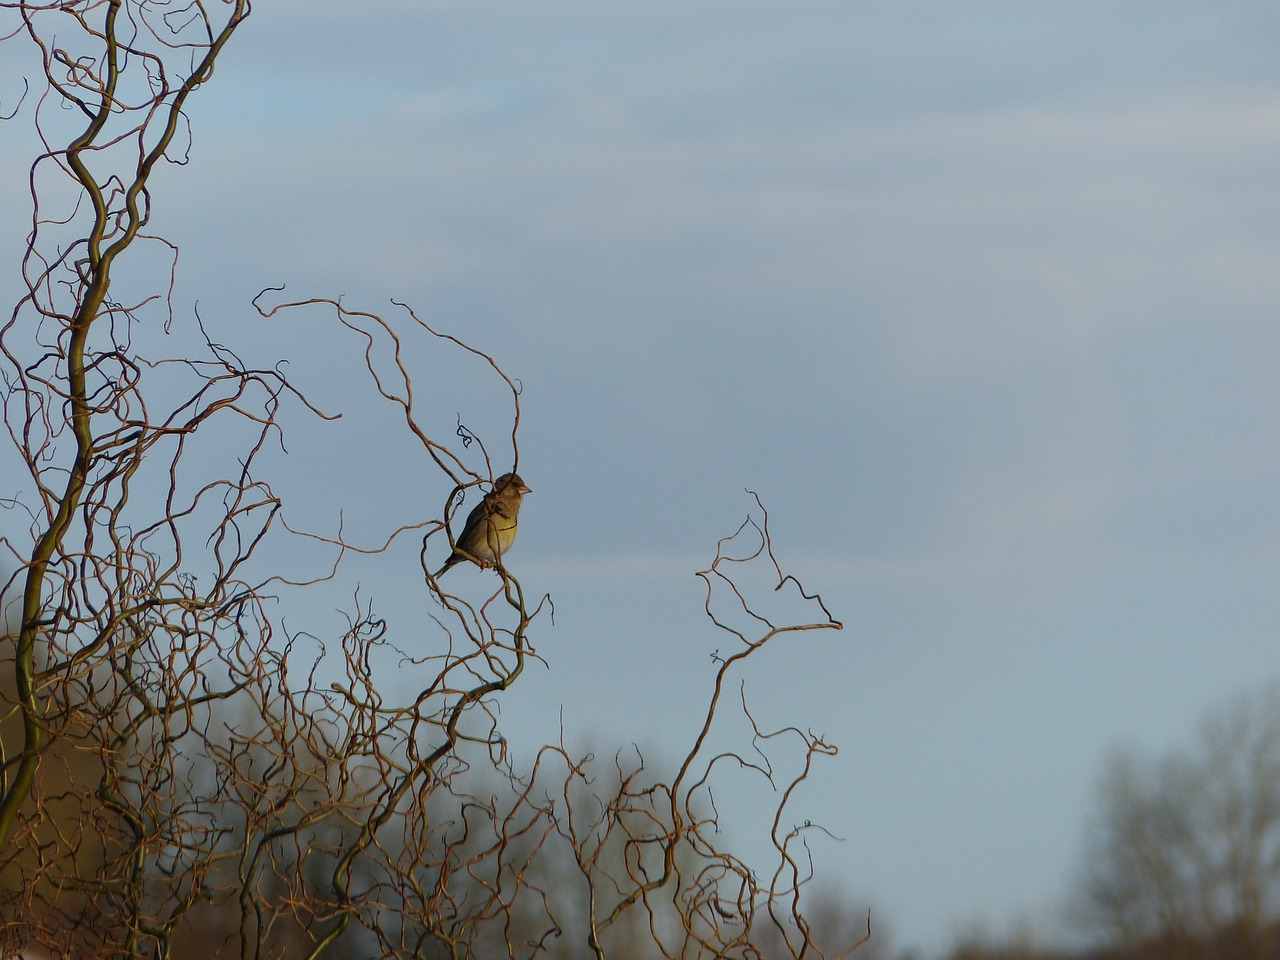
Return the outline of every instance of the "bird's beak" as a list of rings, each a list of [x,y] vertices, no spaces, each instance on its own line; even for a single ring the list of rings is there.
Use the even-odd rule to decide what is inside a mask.
[[[521,494],[527,494],[532,492],[531,488],[530,488],[523,484],[522,483],[518,489]]]

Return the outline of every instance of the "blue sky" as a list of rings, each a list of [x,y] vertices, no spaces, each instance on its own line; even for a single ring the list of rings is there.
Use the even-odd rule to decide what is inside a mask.
[[[392,296],[493,355],[524,384],[521,471],[530,486],[518,551],[525,588],[554,594],[558,617],[539,647],[550,668],[530,675],[504,708],[516,746],[575,731],[608,748],[630,742],[673,756],[690,734],[718,641],[700,622],[699,570],[761,493],[783,563],[821,591],[846,630],[797,640],[747,676],[762,715],[822,731],[842,752],[819,769],[796,809],[845,840],[818,847],[818,867],[878,909],[896,945],[935,951],[970,922],[1052,921],[1078,866],[1095,777],[1115,744],[1160,751],[1190,735],[1200,714],[1251,682],[1278,677],[1280,417],[1280,64],[1274,52],[1280,9],[1264,2],[751,2],[343,3],[262,2],[191,109],[195,150],[156,190],[156,227],[183,247],[178,295],[341,400],[352,349],[299,325],[250,323],[246,300],[267,284],[381,310]],[[281,479],[321,524],[341,509],[355,529],[433,515],[447,488],[413,484],[426,459],[399,434],[355,427],[341,462]],[[478,371],[423,351],[417,372],[446,429],[456,413],[497,435],[507,407]],[[301,427],[290,463],[331,450],[335,435]],[[411,570],[364,586],[390,593],[416,590]],[[0,200],[20,212],[19,181]]]

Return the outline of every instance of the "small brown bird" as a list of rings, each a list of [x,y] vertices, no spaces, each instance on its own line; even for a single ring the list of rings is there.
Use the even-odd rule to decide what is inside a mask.
[[[523,495],[532,492],[516,473],[506,473],[495,481],[493,491],[485,496],[469,514],[461,534],[455,542],[454,552],[436,574],[437,578],[457,563],[467,560],[475,562],[482,568],[501,562],[501,558],[514,542],[517,532],[518,515],[522,502]]]

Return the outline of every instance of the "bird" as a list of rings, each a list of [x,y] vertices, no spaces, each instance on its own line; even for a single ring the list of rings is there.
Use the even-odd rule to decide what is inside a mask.
[[[453,566],[465,560],[471,560],[483,568],[500,563],[502,556],[510,548],[516,537],[518,516],[524,494],[532,492],[517,474],[513,472],[500,476],[494,483],[494,487],[469,514],[461,534],[455,542],[453,553],[434,576],[438,578]]]

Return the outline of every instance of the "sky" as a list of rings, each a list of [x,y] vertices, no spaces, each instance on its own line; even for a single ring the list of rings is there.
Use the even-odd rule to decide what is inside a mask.
[[[1263,2],[1113,0],[1064,4],[919,0],[776,3],[711,0],[528,3],[261,1],[191,105],[192,157],[156,184],[154,226],[182,247],[176,300],[220,321],[249,353],[289,359],[302,382],[357,408],[340,434],[299,426],[279,483],[304,521],[332,526],[337,509],[358,533],[437,514],[448,489],[383,410],[362,405],[351,345],[311,318],[262,323],[247,303],[265,285],[394,314],[391,298],[494,356],[523,387],[519,470],[529,486],[517,551],[525,590],[554,596],[557,616],[538,641],[548,666],[531,671],[503,703],[505,729],[517,752],[566,733],[607,753],[633,742],[655,757],[676,757],[694,732],[722,641],[703,621],[699,571],[761,496],[782,565],[820,593],[845,630],[792,637],[745,673],[748,694],[763,720],[822,732],[841,752],[818,768],[793,809],[842,839],[816,845],[818,872],[878,912],[895,947],[934,954],[977,921],[998,929],[1023,919],[1058,937],[1105,759],[1118,745],[1158,754],[1191,737],[1200,716],[1252,684],[1279,677],[1280,277],[1280,7]],[[459,415],[502,457],[509,402],[479,367],[424,345],[410,356],[444,434]],[[361,585],[390,607],[419,587],[411,561]],[[4,178],[5,217],[21,216],[24,179]]]

